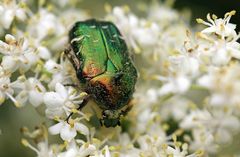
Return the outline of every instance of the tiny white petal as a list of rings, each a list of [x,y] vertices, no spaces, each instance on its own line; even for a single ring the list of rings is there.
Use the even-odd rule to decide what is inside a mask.
[[[58,107],[59,105],[59,107],[63,105],[64,104],[64,100],[58,93],[52,92],[48,92],[44,94],[44,99],[43,97],[44,103],[45,103],[47,107],[52,108]]]
[[[60,117],[64,115],[64,110],[61,108],[47,108],[45,111],[47,117],[51,119],[53,119],[57,116],[58,117]]]
[[[161,95],[163,95],[173,92],[175,88],[172,83],[167,83],[165,84],[161,87],[161,88],[158,93]]]
[[[59,65],[54,61],[50,59],[50,60],[47,61],[44,66],[48,71],[53,73],[58,71],[59,69]]]
[[[44,59],[46,59],[44,60],[50,59],[51,55],[50,51],[45,47],[41,46],[38,48],[39,54],[39,56]]]
[[[73,139],[77,134],[76,130],[70,126],[70,125],[65,122],[65,123],[62,129],[61,130],[60,135],[63,140],[69,141]]]
[[[24,21],[26,19],[26,15],[24,11],[25,10],[19,9],[17,9],[16,12],[16,17],[20,20]]]
[[[187,91],[190,86],[190,82],[189,79],[183,76],[181,77],[179,77],[176,82],[176,84],[178,88],[179,92],[182,92],[180,93]]]
[[[62,122],[60,122],[52,126],[48,129],[51,134],[54,135],[59,134],[64,125],[64,123]]]
[[[77,155],[77,150],[73,148],[68,149],[66,152],[64,152],[59,154],[57,157],[76,157]]]
[[[12,72],[16,71],[16,70],[19,66],[18,62],[11,56],[4,56],[2,59],[2,60],[1,64],[6,71],[8,71]]]
[[[16,42],[16,38],[12,35],[10,34],[6,34],[5,39],[7,43],[15,43]]]
[[[3,22],[3,26],[5,29],[9,29],[10,26],[14,18],[14,14],[12,10],[6,10],[2,17],[0,17],[4,20],[2,20]]]
[[[38,107],[39,105],[43,103],[43,93],[41,93],[34,91],[30,91],[29,94],[29,101],[34,107]]]
[[[84,156],[88,156],[94,153],[95,150],[96,152],[96,147],[94,145],[90,145],[86,148],[85,148],[81,151],[81,155]],[[81,146],[81,148],[82,148],[82,147]]]
[[[67,99],[68,93],[66,89],[62,84],[58,83],[57,83],[55,87],[55,90],[58,94],[62,95],[61,96],[64,100]]]
[[[25,91],[20,92],[18,95],[17,95],[15,99],[16,99],[16,101],[21,105],[19,106],[24,106],[26,103],[28,99],[28,93]]]
[[[89,129],[84,125],[80,123],[75,123],[75,126],[74,126],[76,130],[85,135],[89,135]]]

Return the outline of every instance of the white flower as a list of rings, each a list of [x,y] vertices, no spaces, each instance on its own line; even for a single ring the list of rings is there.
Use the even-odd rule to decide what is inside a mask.
[[[44,64],[44,68],[49,72],[52,73],[56,73],[61,71],[62,69],[61,65],[58,64],[54,61],[50,59],[51,60],[46,61],[45,66]]]
[[[232,141],[234,134],[236,134],[240,129],[240,120],[232,114],[231,110],[227,112],[223,110],[222,112],[219,108],[213,108],[210,112],[206,110],[198,110],[190,113],[192,114],[186,116],[184,119],[180,124],[181,128],[188,129],[192,130],[194,137],[193,143],[191,146],[196,148],[200,148],[206,150],[210,152],[215,152],[217,148],[213,148],[218,143],[222,144],[224,143],[228,143]]]
[[[174,134],[173,137],[173,142],[171,142],[171,146],[166,143],[162,141],[161,142],[161,137],[157,136],[153,136],[145,135],[146,136],[141,136],[138,140],[139,145],[140,149],[141,152],[138,154],[141,154],[141,156],[145,156],[164,157],[170,156],[177,157],[197,157],[195,156],[197,155],[193,154],[188,155],[188,146],[185,142],[181,145],[176,139]]]
[[[38,49],[38,53],[39,57],[46,60],[51,58],[51,54],[49,50],[45,47],[43,46],[39,46]]]
[[[21,141],[24,146],[28,147],[34,151],[35,153],[36,151],[37,157],[56,157],[56,152],[54,152],[53,148],[49,147],[47,139],[46,141],[42,141],[38,143],[37,144],[37,148],[36,148],[30,144],[27,140],[23,139],[21,140],[23,141]]]
[[[156,23],[152,23],[145,21],[141,21],[140,20],[139,25],[133,32],[132,30],[132,34],[135,39],[140,46],[141,44],[141,47],[145,46],[150,48],[151,46],[155,46],[157,44],[159,35],[159,28],[157,24]]]
[[[172,56],[169,57],[170,65],[169,70],[173,72],[180,73],[187,75],[191,77],[196,76],[199,72],[199,62],[197,58],[186,54],[182,54],[178,55]]]
[[[37,61],[39,59],[34,49],[30,47],[27,40],[23,38],[21,38],[17,41],[13,35],[7,34],[5,37],[5,42],[4,42],[0,40],[0,53],[1,53],[5,56],[3,56],[1,64],[3,68],[7,71],[12,72],[16,71],[18,68],[23,72],[24,72],[30,69]]]
[[[183,98],[179,96],[176,96],[169,100],[161,106],[159,110],[160,110],[160,114],[162,119],[167,120],[170,118],[172,118],[177,121],[179,121],[183,119],[188,113],[189,115],[188,111],[190,110],[189,108],[192,103],[191,101]]]
[[[1,66],[0,68],[0,105],[5,101],[6,97],[9,97],[16,105],[16,100],[14,99],[12,95],[13,95],[14,91],[11,86],[10,77],[6,74],[2,68]]]
[[[139,53],[141,51],[141,47],[146,47],[151,48],[151,46],[156,45],[158,40],[159,34],[159,29],[157,24],[144,20],[137,19],[139,18],[133,14],[129,13],[127,13],[126,9],[118,7],[114,7],[112,13],[106,17],[111,20],[116,24],[123,34],[123,36],[125,39],[135,51],[135,52]]]
[[[198,84],[210,90],[211,91],[210,104],[212,105],[223,106],[228,105],[229,107],[232,106],[237,106],[238,103],[239,105],[240,99],[239,94],[238,94],[240,91],[239,87],[240,83],[239,78],[240,77],[238,72],[240,69],[240,65],[236,63],[235,65],[234,63],[227,67],[215,68],[209,68],[208,73],[204,75],[200,78],[198,80]]]
[[[220,35],[223,40],[226,37],[228,37],[232,38],[236,36],[236,30],[235,32],[236,25],[229,22],[231,18],[231,16],[235,15],[236,11],[233,11],[226,13],[224,18],[217,18],[216,15],[212,15],[212,18],[211,18],[209,13],[207,16],[207,20],[210,22],[206,22],[201,19],[197,19],[198,22],[210,27],[203,30],[202,33],[207,33],[205,34],[212,33],[217,33],[215,34]]]
[[[26,18],[26,10],[23,10],[25,9],[21,7],[21,4],[17,4],[16,1],[17,0],[5,0],[2,2],[0,2],[0,25],[2,25],[5,29],[9,29],[10,25],[11,26],[12,22],[16,16],[18,20],[25,20]]]
[[[182,93],[186,92],[189,88],[191,84],[190,80],[185,76],[178,76],[176,77],[172,77],[166,78],[166,83],[164,83],[164,84],[159,91],[160,96],[161,95],[165,95],[171,93]],[[163,81],[165,81],[164,79]]]
[[[61,34],[62,35],[65,31],[65,30],[62,24],[60,23],[55,15],[45,9],[41,8],[37,14],[30,19],[31,25],[28,25],[27,29],[31,35],[32,36],[40,41],[42,40],[49,35],[57,35]]]
[[[79,147],[75,141],[71,141],[69,145],[68,146],[66,151],[59,154],[57,157],[74,157],[79,156],[86,157],[84,156],[94,155],[92,154],[96,151],[96,147],[94,145],[81,141],[81,146]]]
[[[89,130],[86,126],[81,123],[74,121],[70,119],[69,121],[69,125],[66,121],[61,121],[58,123],[54,125],[49,128],[49,132],[54,135],[59,134],[62,139],[66,141],[70,141],[77,135],[77,131],[86,136],[90,135],[89,134]]]
[[[20,106],[23,106],[28,102],[34,106],[35,107],[37,107],[43,103],[43,96],[46,91],[45,87],[44,87],[38,79],[31,77],[27,79],[24,76],[20,77],[16,80],[16,81],[12,83],[12,86],[18,94],[17,93],[16,100]]]
[[[72,81],[73,76],[75,76],[75,71],[70,64],[70,62],[63,60],[62,56],[59,64],[55,62],[55,61],[51,59],[46,62],[45,63],[44,67],[46,70],[48,72],[53,75],[47,79],[51,79],[48,81],[44,80],[48,83],[48,87],[51,89],[54,89],[57,83],[72,84],[73,84]]]
[[[76,21],[83,21],[90,18],[88,14],[84,10],[77,8],[73,7],[66,10],[61,11],[59,16],[58,14],[58,16],[60,19],[59,21],[62,26],[61,27],[63,26],[65,30],[63,31],[65,32],[61,32],[57,34],[56,33],[57,39],[58,40],[53,40],[55,41],[51,43],[50,48],[55,51],[57,52],[62,51],[66,48],[66,46],[68,43],[68,36],[67,36],[69,29],[73,26]],[[60,2],[57,0],[57,3],[61,3],[62,1]],[[61,33],[63,34],[60,34]]]
[[[180,93],[180,94],[185,92],[190,88],[191,84],[191,80],[198,75],[199,71],[199,61],[193,56],[191,56],[186,53],[184,54],[182,54],[174,56],[169,56],[168,58],[166,69],[168,72],[167,76],[157,76],[157,80],[158,79],[163,82],[163,84],[161,88],[159,90],[159,95],[165,95],[171,93]]]
[[[111,157],[111,156],[108,146],[107,145],[100,151],[99,151],[90,157]]]
[[[181,127],[185,129],[192,129],[194,127],[201,127],[202,125],[206,125],[212,120],[212,116],[211,115],[208,111],[204,110],[198,110],[194,111],[191,111],[191,113],[187,115],[186,116],[180,124]]]
[[[169,7],[165,5],[159,4],[154,3],[154,5],[153,3],[148,11],[149,11],[149,18],[157,21],[160,23],[161,23],[161,27],[163,27],[167,25],[165,24],[169,25],[168,24],[179,19],[179,15],[176,11]]]
[[[208,27],[193,37],[194,29],[190,27],[186,16],[182,17],[177,11],[166,5],[173,2],[172,0],[166,0],[165,4],[160,2],[144,4],[144,2],[137,5],[143,12],[139,15],[131,12],[128,6],[108,8],[108,15],[102,18],[114,23],[122,34],[119,38],[123,39],[129,47],[129,53],[136,52],[134,60],[140,76],[132,99],[129,104],[134,106],[127,116],[121,116],[122,127],[112,128],[99,127],[94,124],[100,117],[102,109],[96,108],[96,116],[92,117],[89,125],[83,123],[83,119],[89,121],[89,115],[77,110],[87,94],[68,85],[79,83],[75,70],[62,51],[68,44],[68,33],[74,22],[91,18],[91,13],[82,9],[75,1],[40,0],[35,7],[33,1],[21,0],[2,0],[0,4],[0,36],[5,38],[0,44],[0,105],[8,98],[18,106],[23,106],[29,103],[36,107],[44,103],[46,118],[57,120],[57,123],[49,127],[48,131],[53,135],[58,135],[64,140],[62,144],[58,143],[53,146],[48,144],[46,128],[36,129],[31,133],[21,128],[24,135],[32,139],[36,144],[35,148],[23,140],[22,143],[35,151],[37,157],[109,157],[113,156],[126,157],[184,157],[219,156],[222,144],[235,144],[232,140],[239,140],[234,138],[240,132],[240,72],[240,45],[238,41],[240,36],[236,31],[236,25],[229,22],[235,11],[226,14],[224,18],[218,18],[214,15],[207,15],[207,23],[201,19],[196,20]],[[175,124],[166,122],[173,119]],[[70,113],[79,114],[70,117]],[[16,19],[22,20],[22,22],[16,21]],[[124,110],[126,106],[118,110]]]
[[[232,58],[239,59],[240,59],[240,45],[237,41],[239,38],[239,34],[237,34],[235,30],[236,26],[233,24],[229,23],[231,16],[235,14],[235,10],[230,12],[225,14],[225,15],[224,19],[219,19],[214,15],[212,15],[212,19],[209,14],[208,14],[207,18],[210,23],[206,22],[201,19],[197,19],[198,22],[208,26],[210,26],[199,33],[198,34],[199,39],[198,42],[197,50],[200,54],[200,58],[203,60],[202,61],[208,64],[212,64],[216,66],[220,66],[228,64],[232,59]]]
[[[239,133],[240,129],[240,119],[237,117],[233,115],[229,115],[229,113],[218,112],[213,114],[215,115],[213,116],[217,117],[213,120],[211,121],[215,121],[216,125],[216,127],[215,131],[216,131],[214,135],[216,139],[216,142],[222,144],[227,144],[231,143],[234,137],[234,135]]]
[[[138,124],[137,122],[136,126],[137,124],[137,129],[139,133],[144,132],[146,131],[146,127],[149,127],[150,130],[151,128],[147,125],[152,122],[155,117],[157,117],[157,113],[156,112],[152,112],[151,108],[146,108],[140,111],[138,111],[139,115],[137,117]]]
[[[33,145],[26,139],[25,138],[21,139],[21,143],[26,147],[28,147],[34,151],[37,155],[37,157],[56,157],[56,155],[59,151],[60,149],[60,145],[49,145],[48,140],[48,135],[47,128],[43,124],[38,126],[32,131],[30,131],[27,127],[23,127],[21,130],[22,134],[32,140],[33,140],[36,145],[36,146]]]
[[[76,109],[78,104],[82,103],[83,100],[82,95],[79,94],[74,88],[70,87],[67,90],[62,84],[58,83],[55,86],[55,92],[47,92],[45,93],[43,98],[47,108],[46,111],[46,113],[49,118],[52,118],[64,116],[64,117],[67,116],[71,113],[72,109]]]
[[[138,148],[134,147],[134,142],[130,137],[128,133],[120,133],[118,136],[118,141],[117,141],[112,142],[111,140],[111,147],[114,148],[120,148],[119,153],[120,157],[137,157],[139,156],[140,150]]]
[[[190,146],[190,150],[198,150],[196,149],[204,150],[206,152],[212,153],[216,153],[218,148],[218,146],[214,141],[214,136],[208,131],[204,128],[197,128],[199,129],[195,129],[192,131],[192,135],[194,140],[192,142],[191,140]]]
[[[205,43],[201,43],[198,48],[198,52],[200,53],[200,57],[204,63],[211,64],[218,66],[220,66],[228,64],[231,60],[232,58],[239,59],[240,59],[240,45],[237,41],[239,37],[240,36],[236,36],[234,39],[228,40],[220,40],[210,41],[212,42],[206,41]],[[200,37],[202,36],[201,34]]]

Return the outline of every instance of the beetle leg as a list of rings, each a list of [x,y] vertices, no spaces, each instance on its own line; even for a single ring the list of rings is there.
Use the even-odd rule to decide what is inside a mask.
[[[126,116],[128,112],[132,109],[133,105],[132,101],[131,101],[127,104],[127,108],[126,108],[123,110],[121,110],[121,115]]]
[[[80,106],[76,109],[79,110],[80,110],[84,107],[85,107],[88,102],[90,98],[90,95],[89,95],[87,96],[86,96],[81,104],[78,105]],[[66,119],[67,123],[69,123],[70,116],[71,117],[74,113],[75,112],[71,112]]]
[[[64,50],[64,52],[70,61],[73,65],[76,70],[80,69],[80,62],[77,58],[72,49],[70,45],[69,45],[67,49]]]
[[[99,119],[100,125],[103,126],[103,119]]]
[[[118,126],[122,126],[121,125],[120,119],[117,124]]]
[[[77,88],[79,86],[77,84],[69,83],[71,84],[68,83],[66,84],[62,84],[65,86],[69,86]]]

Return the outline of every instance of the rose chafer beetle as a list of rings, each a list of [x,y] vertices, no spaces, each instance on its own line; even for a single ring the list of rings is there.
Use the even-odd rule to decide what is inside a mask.
[[[131,109],[130,100],[132,99],[132,95],[135,89],[135,85],[137,80],[137,72],[129,56],[127,46],[118,29],[113,23],[105,21],[98,21],[94,19],[77,22],[75,24],[69,33],[69,40],[70,44],[69,48],[65,50],[65,53],[75,68],[76,74],[85,91],[89,96],[85,98],[83,102],[79,106],[79,110],[85,106],[90,98],[94,100],[102,110],[102,118],[100,122],[107,127],[115,127],[116,125],[120,125],[120,116],[125,114]],[[71,113],[68,118],[72,115]]]

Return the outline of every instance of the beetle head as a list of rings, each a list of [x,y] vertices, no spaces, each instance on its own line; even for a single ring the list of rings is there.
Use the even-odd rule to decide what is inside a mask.
[[[101,124],[107,127],[117,127],[115,126],[120,125],[120,120],[121,112],[120,112],[116,110],[104,110],[102,113],[102,117],[103,117],[100,121]]]

